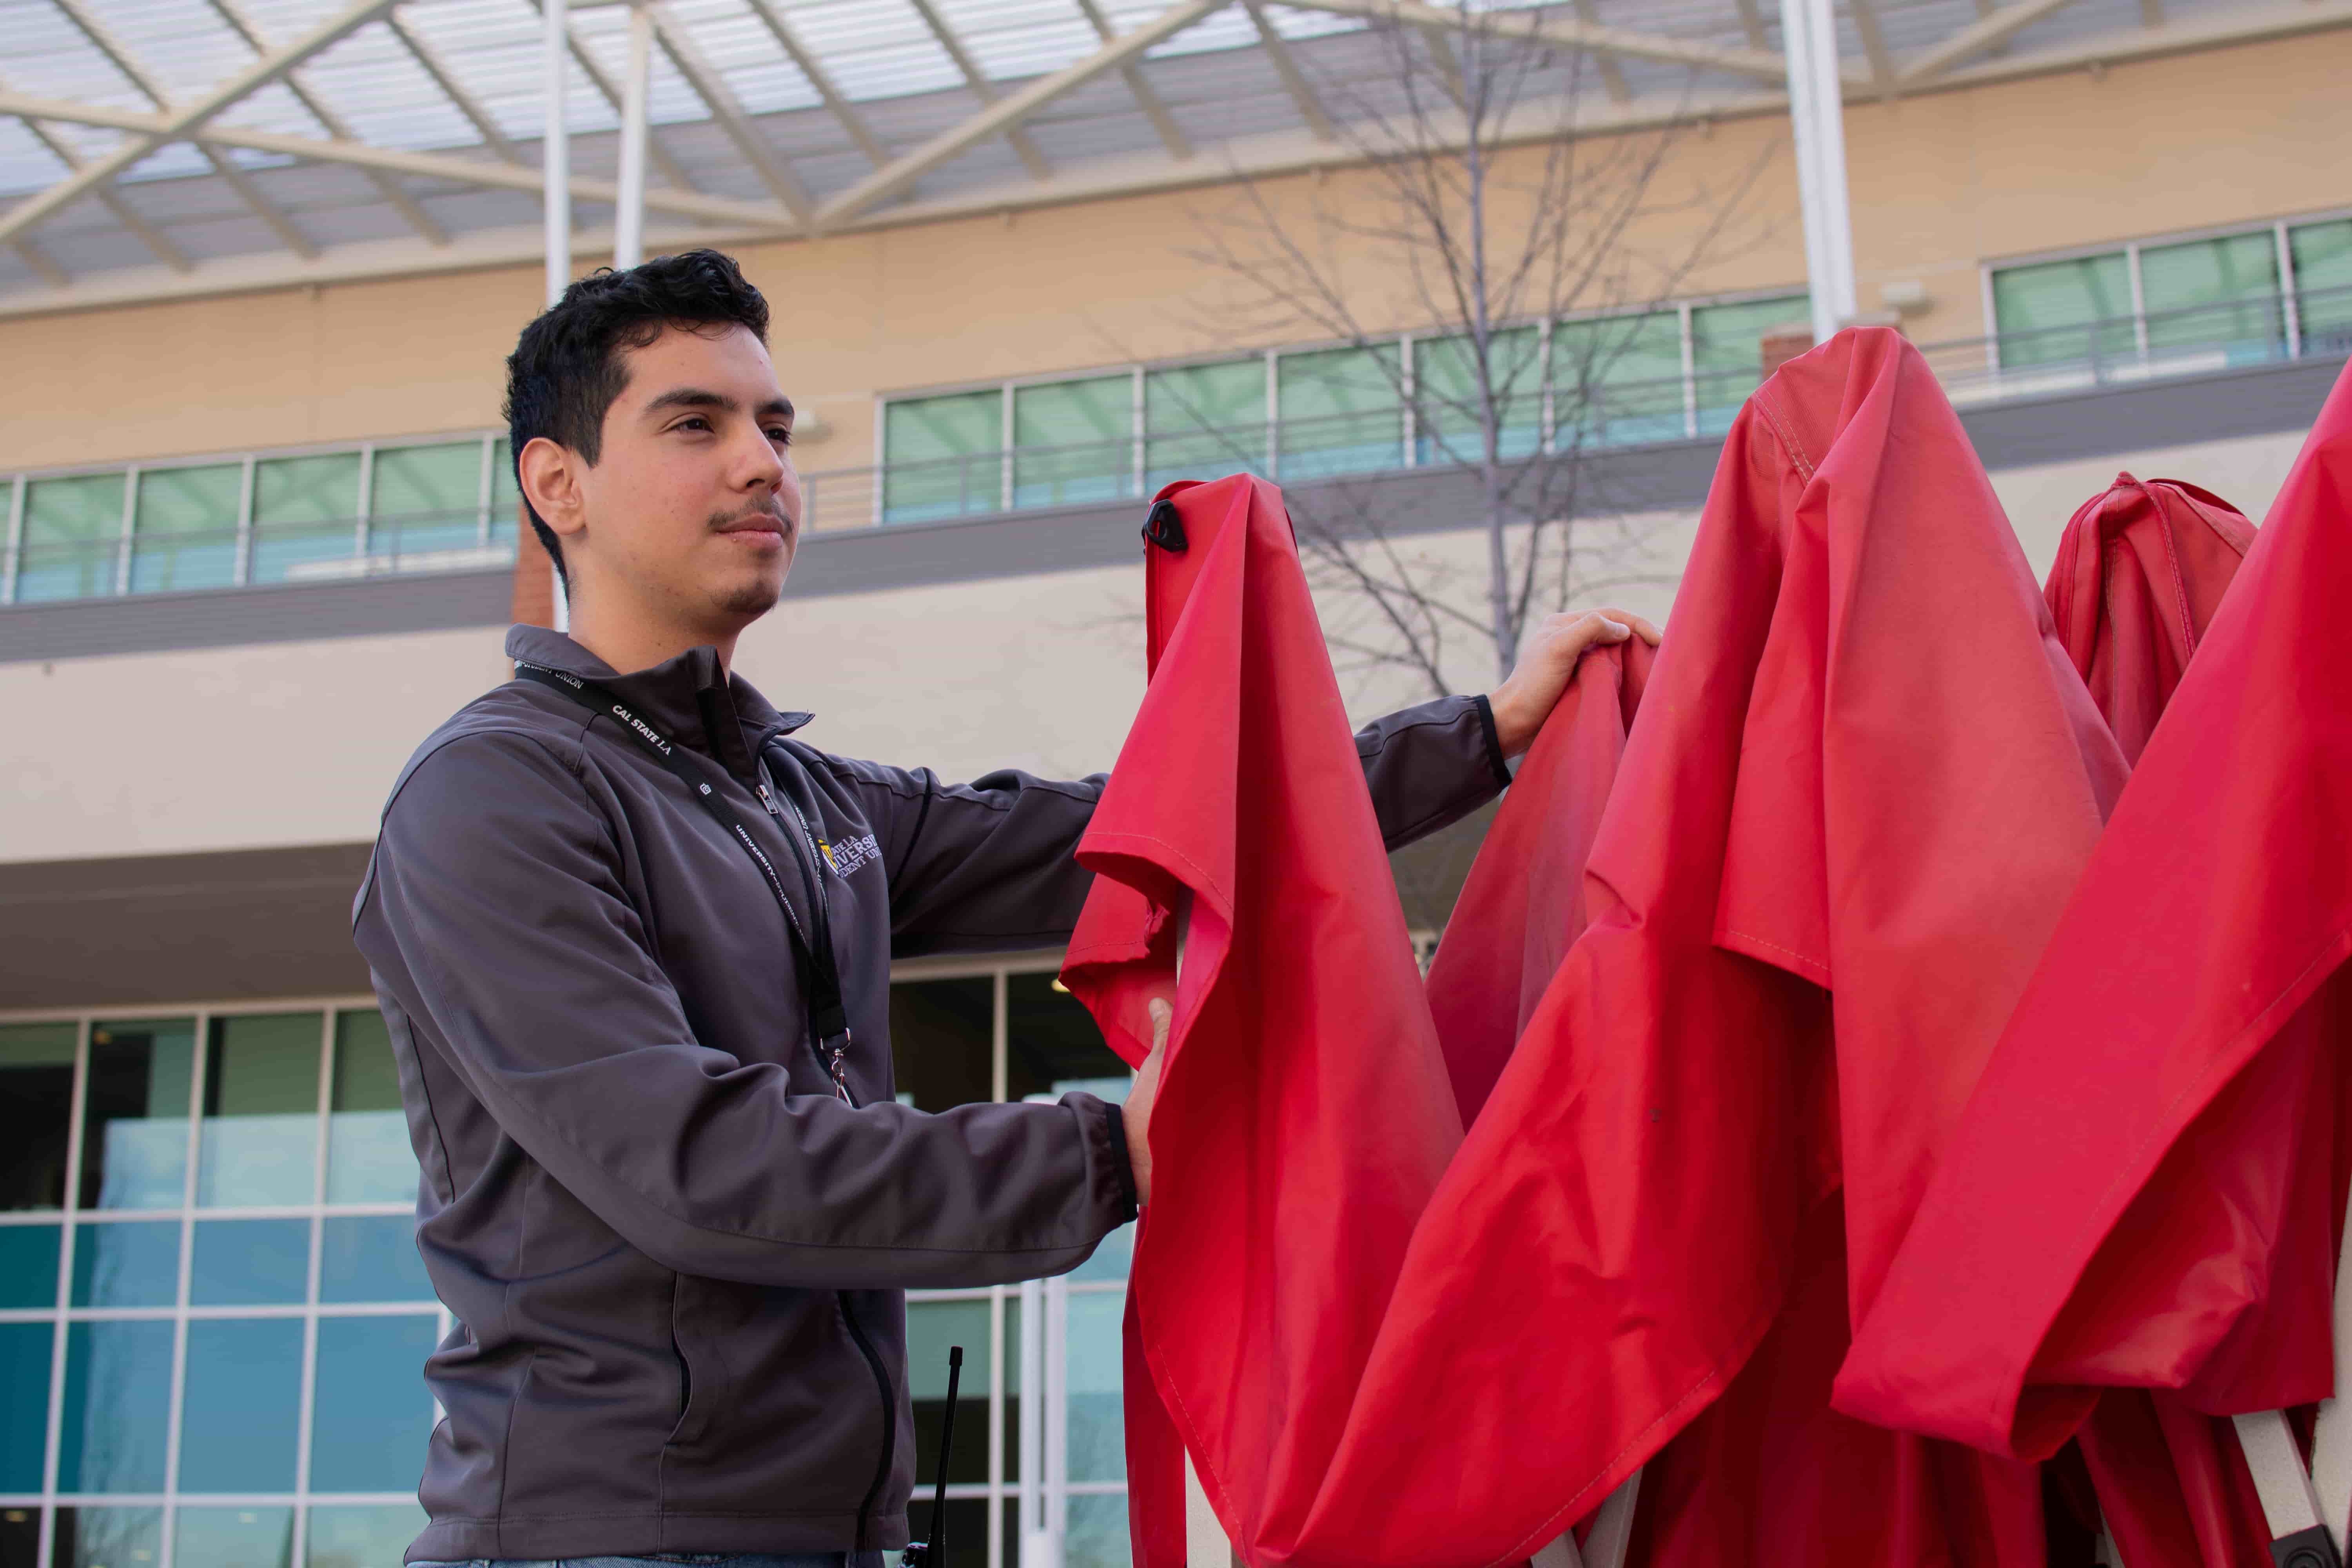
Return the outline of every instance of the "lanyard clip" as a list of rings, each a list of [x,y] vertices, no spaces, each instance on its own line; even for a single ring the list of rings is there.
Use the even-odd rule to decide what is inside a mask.
[[[856,1105],[846,1080],[845,1054],[852,1041],[851,1032],[845,1027],[828,1046],[825,1054],[826,1064],[837,1095],[845,1102]]]

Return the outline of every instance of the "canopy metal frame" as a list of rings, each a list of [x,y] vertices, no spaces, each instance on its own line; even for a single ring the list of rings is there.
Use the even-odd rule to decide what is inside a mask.
[[[1757,0],[1583,0],[1549,7],[1502,0],[1464,8],[1410,0],[1069,0],[1067,27],[1024,22],[1037,40],[996,26],[969,0],[855,0],[872,18],[933,45],[951,68],[928,82],[933,97],[963,99],[961,113],[904,112],[885,83],[856,80],[858,34],[841,26],[847,0],[734,0],[734,6],[806,89],[806,108],[778,110],[743,98],[741,27],[709,0],[647,0],[630,5],[629,35],[653,47],[601,62],[581,26],[615,0],[530,0],[548,31],[541,87],[548,111],[534,160],[462,49],[436,37],[431,0],[322,0],[305,31],[272,38],[237,0],[205,0],[250,60],[202,92],[177,91],[152,68],[170,35],[144,33],[137,0],[29,0],[50,7],[131,89],[90,97],[40,92],[21,62],[0,51],[0,121],[14,120],[59,172],[0,212],[0,314],[515,262],[531,251],[512,221],[466,226],[446,216],[451,192],[511,193],[538,199],[546,255],[641,253],[645,245],[785,238],[1328,165],[1352,155],[1313,68],[1345,34],[1378,26],[1417,30],[1444,62],[1449,37],[1468,25],[1503,30],[1592,58],[1608,100],[1578,116],[1596,132],[1705,117],[1793,112],[1801,148],[1834,135],[1835,104],[2352,25],[2352,0],[1841,0],[1783,5],[1777,41]],[[391,40],[426,93],[478,138],[471,145],[369,139],[352,128],[368,118],[305,70],[364,33]],[[1811,268],[1828,281],[1828,325],[1853,315],[1834,147],[1801,156]],[[1218,48],[1265,101],[1249,132],[1218,143],[1218,118],[1168,84],[1182,56]],[[228,253],[190,243],[181,220],[152,210],[159,185],[208,183],[250,218],[252,243]],[[582,174],[562,113],[574,68],[619,115],[620,178]],[[272,194],[285,169],[355,170],[399,237],[345,235],[349,197],[307,205]],[[1055,125],[1100,126],[1116,152],[1092,158],[1045,135]],[[690,95],[691,112],[653,113],[650,75],[659,66]],[[305,134],[253,110],[271,91],[290,95],[318,128]],[[200,172],[161,178],[140,165],[174,145],[195,150]],[[102,265],[78,259],[94,233],[122,236]],[[1797,14],[1814,18],[1802,60],[1784,47]],[[1066,62],[1025,76],[1004,66],[1013,56]],[[583,230],[583,205],[613,215]]]

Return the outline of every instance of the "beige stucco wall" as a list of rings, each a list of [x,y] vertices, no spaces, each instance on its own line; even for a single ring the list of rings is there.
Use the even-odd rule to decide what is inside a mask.
[[[2346,36],[2325,34],[1848,107],[1846,128],[1864,307],[1889,279],[1925,282],[1933,304],[1910,328],[1924,342],[1972,335],[1982,330],[1979,266],[1987,258],[2352,205],[2352,94],[2345,91]],[[102,461],[441,431],[497,422],[501,358],[539,302],[539,272],[519,268],[0,321],[0,360],[16,389],[0,437],[0,468]],[[801,454],[812,470],[866,461],[877,393],[1233,347],[1220,319],[1220,288],[1179,252],[1202,216],[1230,207],[1231,192],[1207,187],[745,248],[742,258],[775,305],[775,350],[786,388],[835,427]],[[1803,267],[1781,120],[1726,121],[1682,139],[1661,187],[1734,190],[1756,171],[1750,221],[1683,292],[1795,285]],[[1270,185],[1276,203],[1296,214],[1316,199],[1345,208],[1363,179],[1339,175]],[[1669,262],[1688,255],[1691,212],[1659,217],[1633,241]]]

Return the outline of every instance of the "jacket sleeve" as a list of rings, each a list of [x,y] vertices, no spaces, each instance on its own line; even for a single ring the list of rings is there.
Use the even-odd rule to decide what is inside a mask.
[[[451,740],[413,769],[388,808],[354,930],[360,946],[423,1049],[441,1049],[506,1135],[630,1244],[677,1272],[747,1282],[822,1288],[946,1287],[1003,1282],[1067,1271],[1136,1210],[1115,1109],[1076,1093],[1055,1104],[971,1105],[932,1115],[891,1101],[856,1109],[825,1093],[794,1093],[781,1065],[744,1061],[698,1042],[619,877],[624,841],[584,773],[550,745],[515,732],[486,732]]]
[[[1043,781],[1017,772],[994,773],[966,784],[944,784],[929,770],[909,771],[824,759],[860,795],[869,821],[877,825],[890,879],[895,956],[1058,945],[1073,930],[1092,879],[1074,857],[1108,775],[1066,783]],[[1496,796],[1510,779],[1485,696],[1455,696],[1402,710],[1357,731],[1357,747],[1387,847],[1393,850],[1455,822]]]

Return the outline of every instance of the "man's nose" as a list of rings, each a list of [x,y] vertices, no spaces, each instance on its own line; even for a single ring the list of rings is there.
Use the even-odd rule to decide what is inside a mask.
[[[738,482],[745,488],[761,487],[773,491],[782,486],[786,470],[784,456],[761,430],[756,430],[742,445]]]

